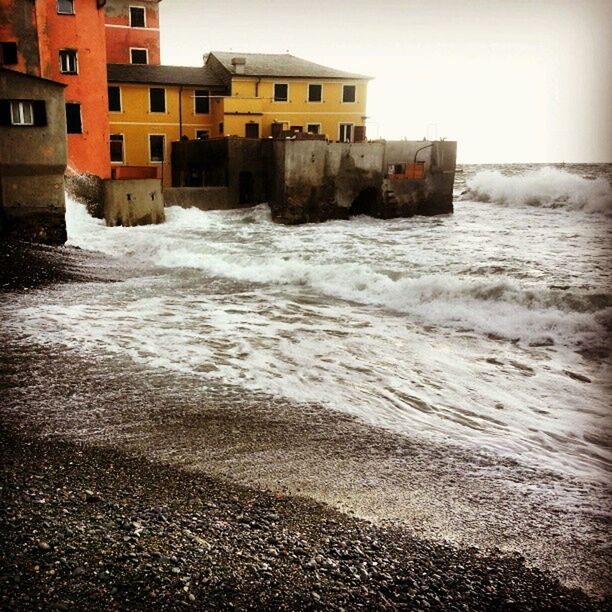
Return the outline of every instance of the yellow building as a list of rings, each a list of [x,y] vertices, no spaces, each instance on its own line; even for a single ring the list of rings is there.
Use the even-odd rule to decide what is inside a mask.
[[[323,135],[330,141],[357,142],[365,140],[366,101],[368,77],[332,69],[286,54],[255,54],[212,52],[207,56],[204,67],[187,67],[160,65],[108,64],[110,142],[112,173],[115,178],[157,177],[162,179],[164,186],[171,186],[171,142],[183,139],[213,138],[223,136],[238,136],[250,138],[284,137],[289,133],[306,132]]]
[[[218,127],[223,120],[222,105],[212,101],[222,100],[228,89],[209,68],[152,65],[110,64],[108,68],[110,141],[112,171],[116,178],[131,178],[153,176],[163,179],[163,184],[168,187],[171,183],[171,142],[184,138],[193,139],[219,136]]]
[[[256,54],[214,51],[208,54],[204,65],[220,77],[229,90],[229,96],[222,101],[223,124],[217,127],[226,135],[264,138],[277,135],[285,131],[318,133],[333,141],[361,141],[365,139],[366,101],[369,77],[345,72],[324,66],[287,54]]]

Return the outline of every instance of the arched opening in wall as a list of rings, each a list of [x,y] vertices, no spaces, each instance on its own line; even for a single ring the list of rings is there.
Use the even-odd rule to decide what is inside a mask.
[[[251,172],[244,171],[239,173],[239,204],[245,204],[254,203],[253,184],[253,176]]]
[[[349,210],[349,216],[353,216],[364,215],[373,216],[380,198],[380,189],[373,187],[369,187],[362,190],[352,204]]]

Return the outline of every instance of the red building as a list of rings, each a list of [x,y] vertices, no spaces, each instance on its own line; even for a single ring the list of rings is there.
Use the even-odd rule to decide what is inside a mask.
[[[106,22],[105,26],[107,59],[108,64],[147,64],[160,65],[159,0],[108,0],[105,7]]]
[[[109,128],[107,116],[108,98],[106,75],[106,51],[104,5],[106,0],[0,0],[0,63],[10,68],[60,82],[65,84],[66,120],[68,147],[68,172],[79,173],[87,172],[105,178],[110,177]]]

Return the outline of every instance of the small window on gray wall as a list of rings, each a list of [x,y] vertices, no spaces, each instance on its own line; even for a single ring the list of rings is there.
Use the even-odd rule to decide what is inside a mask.
[[[9,100],[5,99],[0,101],[0,125],[8,126],[23,127],[37,126],[38,127],[47,125],[46,112],[46,105],[44,100]]]
[[[352,103],[356,101],[356,85],[343,85],[343,89],[342,102],[348,103]]]
[[[275,83],[274,86],[274,101],[279,102],[288,102],[288,83]]]
[[[66,118],[67,134],[77,134],[82,133],[82,129],[81,110],[79,103],[66,103]]]
[[[150,96],[150,112],[166,112],[165,89],[161,88],[149,88]]]
[[[119,86],[109,86],[108,91],[109,111],[117,112],[121,112],[121,94]]]
[[[146,27],[145,7],[130,7],[130,26],[133,27],[143,28]]]

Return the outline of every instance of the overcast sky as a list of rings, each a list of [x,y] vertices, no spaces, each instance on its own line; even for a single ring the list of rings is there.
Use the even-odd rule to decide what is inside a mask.
[[[612,162],[612,0],[162,0],[160,7],[163,64],[201,65],[203,54],[210,50],[290,53],[319,63],[373,76],[368,95],[369,137],[420,139],[425,136],[459,140],[459,162]]]

